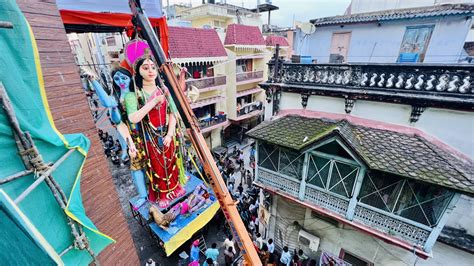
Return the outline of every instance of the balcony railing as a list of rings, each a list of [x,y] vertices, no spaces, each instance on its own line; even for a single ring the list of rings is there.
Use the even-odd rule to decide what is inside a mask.
[[[260,102],[253,102],[242,106],[238,111],[237,109],[237,116],[239,116],[246,115],[250,113],[258,110],[262,110],[263,106],[264,105]]]
[[[261,167],[259,167],[256,182],[266,187],[272,188],[279,192],[287,194],[296,199],[300,199],[307,203],[330,211],[338,215],[345,220],[349,207],[349,199],[346,199],[341,196],[334,193],[328,192],[306,183],[304,187],[304,193],[300,193],[301,185],[301,181],[280,174]],[[427,241],[432,229],[425,226],[417,226],[408,222],[406,219],[388,215],[374,208],[359,202],[358,202],[355,208],[354,216],[352,221],[356,222],[375,229],[384,233],[395,236],[415,244],[423,246]],[[300,195],[304,195],[302,199]]]
[[[276,85],[285,90],[315,94],[361,98],[367,99],[374,98],[381,99],[385,101],[410,102],[415,98],[426,107],[442,105],[446,107],[450,106],[457,107],[461,106],[468,107],[474,105],[474,66],[466,65],[441,65],[419,64],[303,64],[283,63],[279,65],[278,71],[275,75],[275,63],[269,63],[269,77],[267,82],[261,84],[262,87],[267,88],[271,85]]]
[[[221,114],[205,119],[199,119],[201,129],[207,128],[224,122],[227,121],[227,115],[225,114]]]
[[[236,82],[241,82],[251,80],[263,79],[263,71],[256,71],[252,72],[245,72],[236,74]]]
[[[217,76],[215,77],[203,77],[205,78],[187,80],[186,83],[188,86],[192,85],[196,87],[200,90],[204,90],[210,88],[218,86],[221,86],[226,84],[226,76]]]

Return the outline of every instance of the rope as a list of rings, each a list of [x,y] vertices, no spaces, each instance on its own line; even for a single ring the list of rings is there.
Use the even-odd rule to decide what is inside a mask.
[[[196,169],[200,177],[206,185],[208,187],[210,186],[204,178],[202,174],[199,169],[199,168],[193,158],[189,152],[188,151],[188,156],[191,160],[191,161]]]

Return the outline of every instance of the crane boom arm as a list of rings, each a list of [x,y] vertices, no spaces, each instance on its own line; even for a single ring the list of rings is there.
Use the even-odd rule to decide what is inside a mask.
[[[195,149],[197,154],[203,165],[204,171],[209,179],[212,188],[229,225],[235,240],[240,249],[246,263],[257,266],[262,265],[256,250],[237,209],[235,203],[230,194],[223,180],[210,151],[200,130],[198,122],[184,94],[179,85],[177,78],[174,74],[171,62],[168,61],[155,33],[152,28],[149,21],[144,12],[141,8],[139,0],[129,0],[130,7],[133,15],[133,23],[140,28],[141,35],[148,43],[157,62],[170,86],[170,94],[176,105],[179,114],[187,130],[188,135]]]

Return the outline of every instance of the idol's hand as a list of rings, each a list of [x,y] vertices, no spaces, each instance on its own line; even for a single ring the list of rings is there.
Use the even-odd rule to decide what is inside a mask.
[[[169,90],[164,84],[162,87],[163,92],[165,96],[169,96],[170,94]]]
[[[162,104],[164,102],[165,98],[165,96],[164,95],[160,95],[159,92],[160,91],[156,91],[149,99],[148,101],[153,101],[155,105]]]
[[[132,159],[136,157],[137,153],[137,150],[134,143],[133,144],[133,140],[132,142],[128,142],[129,148],[128,150],[130,158],[132,158]]]
[[[170,144],[172,140],[172,137],[168,135],[166,135],[164,139],[164,142],[163,143],[165,147],[168,147]]]

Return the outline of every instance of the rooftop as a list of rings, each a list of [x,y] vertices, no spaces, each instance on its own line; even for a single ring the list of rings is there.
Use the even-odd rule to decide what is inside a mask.
[[[470,16],[474,15],[474,4],[445,4],[439,5],[422,7],[386,10],[374,12],[362,13],[321,18],[309,20],[310,22],[317,26],[331,25],[342,24],[375,22],[408,19],[435,17],[461,15]]]
[[[282,36],[267,36],[265,40],[267,46],[276,46],[278,43],[280,46],[281,47],[288,47],[289,45],[289,44],[286,38]]]
[[[175,27],[169,26],[169,47],[171,58],[205,58],[226,57],[227,55],[224,47],[221,42],[217,33],[214,29],[208,29],[184,27]]]
[[[226,36],[225,38],[224,45],[261,45],[265,46],[265,41],[262,34],[257,26],[251,26],[236,24],[230,24],[227,28]]]
[[[450,188],[470,194],[474,194],[474,181],[472,173],[472,161],[465,161],[446,151],[418,135],[411,135],[388,130],[378,129],[352,124],[345,120],[332,120],[289,115],[263,125],[258,126],[247,133],[250,137],[277,145],[297,150],[303,150],[311,147],[318,142],[333,136],[339,136],[370,169],[377,170],[417,180]]]

